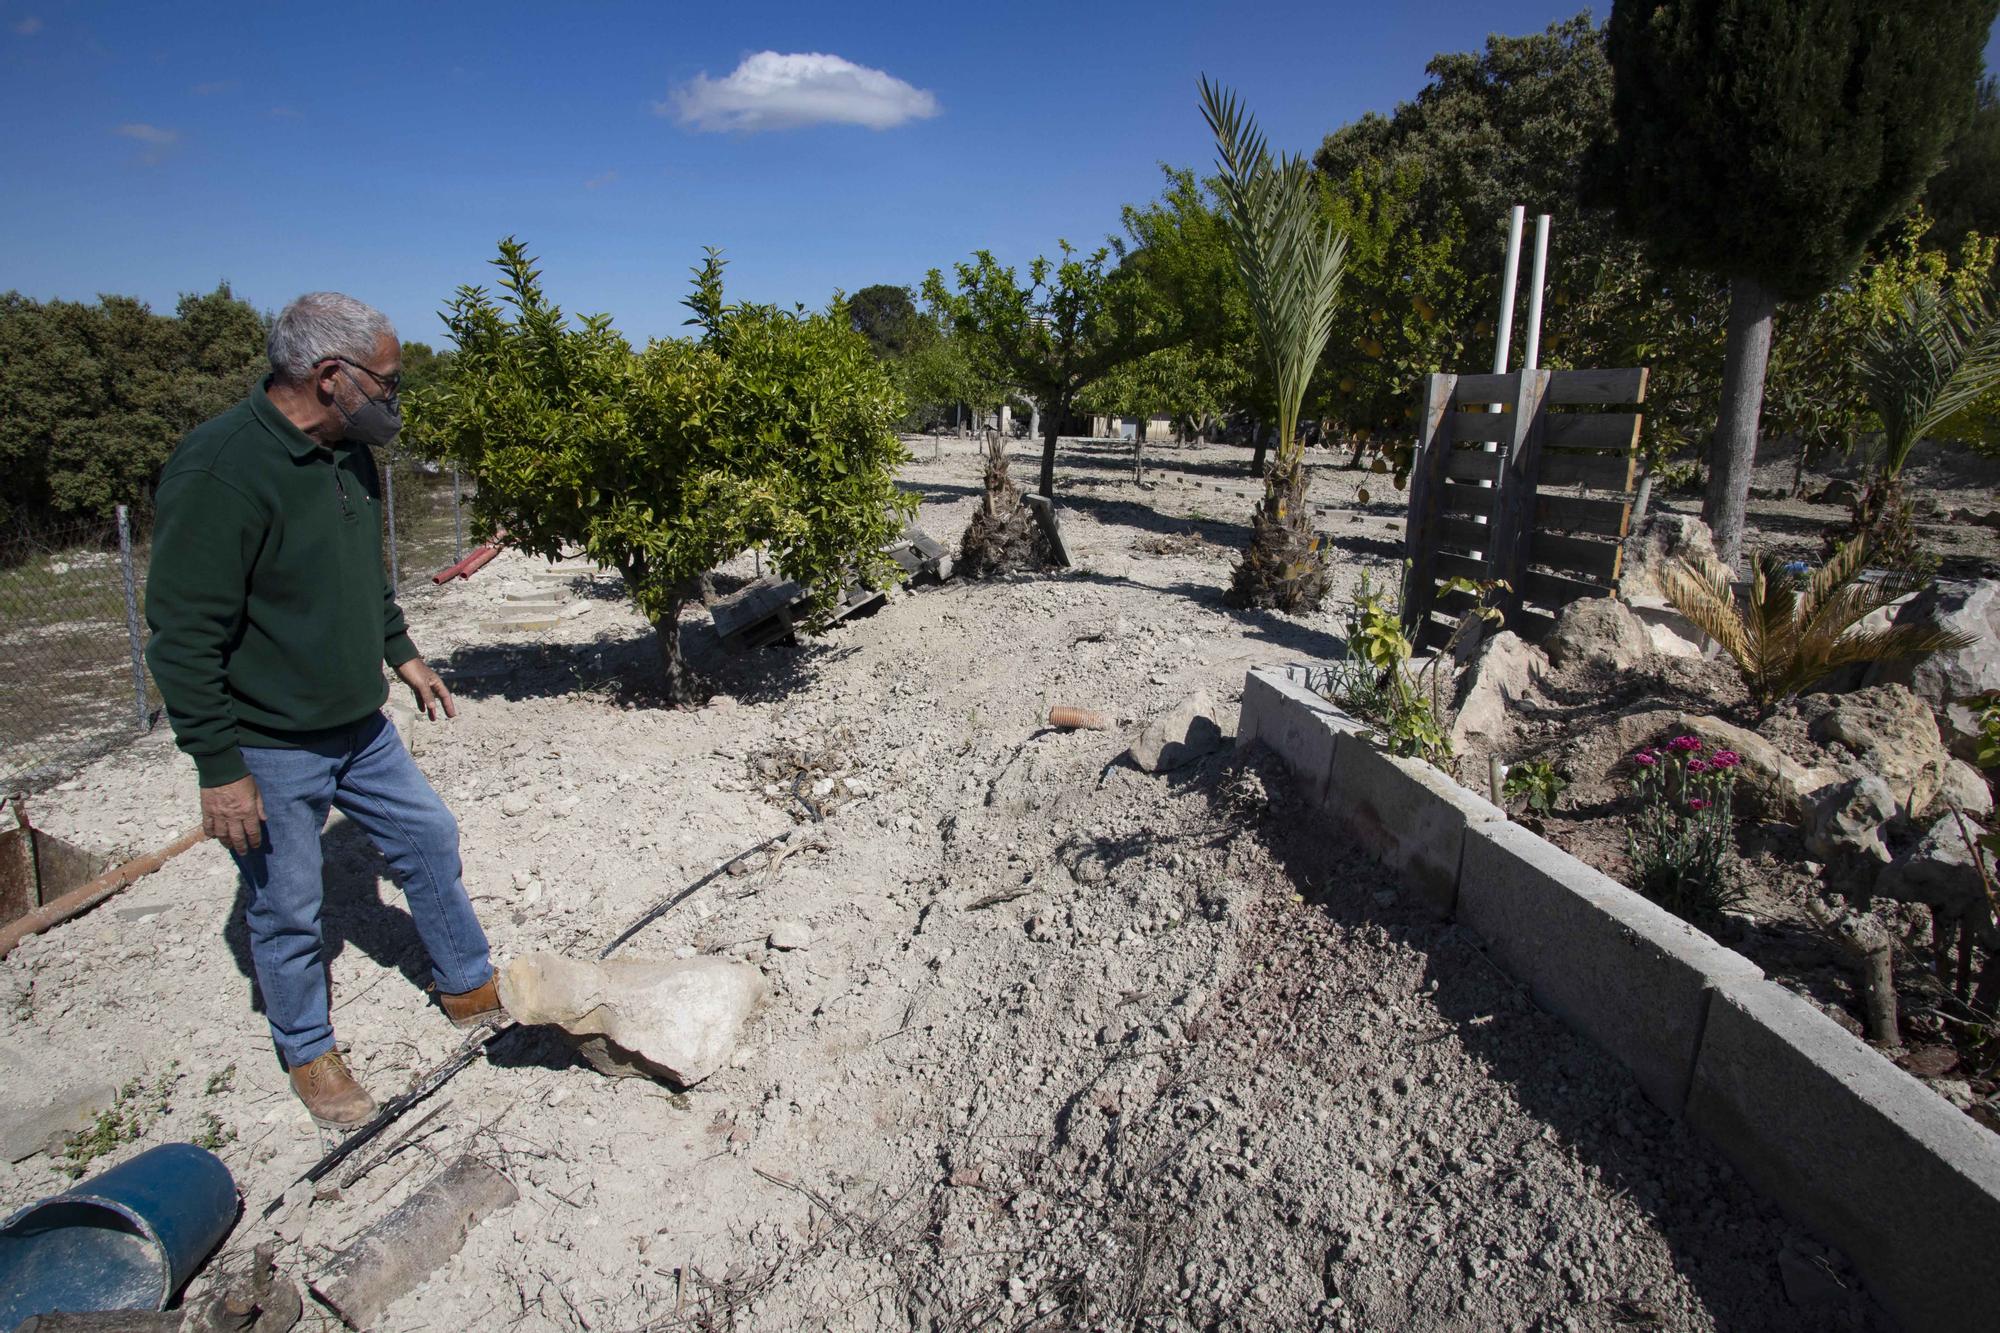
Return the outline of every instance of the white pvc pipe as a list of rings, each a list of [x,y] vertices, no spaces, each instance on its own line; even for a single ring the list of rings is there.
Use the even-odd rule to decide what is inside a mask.
[[[1550,214],[1538,215],[1529,310],[1529,322],[1523,368],[1533,370],[1539,368],[1539,352],[1550,222]]]
[[[1493,373],[1504,373],[1507,369],[1515,307],[1518,268],[1525,212],[1524,205],[1515,205],[1511,208],[1509,234],[1506,252]]]

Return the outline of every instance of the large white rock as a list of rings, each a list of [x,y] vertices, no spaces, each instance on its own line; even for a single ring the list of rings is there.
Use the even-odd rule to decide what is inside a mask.
[[[1566,606],[1541,644],[1553,666],[1565,670],[1586,666],[1600,666],[1621,674],[1644,664],[1652,652],[1651,636],[1632,608],[1613,597],[1582,598]]]
[[[1845,694],[1815,694],[1800,701],[1813,741],[1844,746],[1854,757],[1852,771],[1879,776],[1901,804],[1914,814],[1927,810],[1941,790],[1950,758],[1941,741],[1931,708],[1903,685],[1884,684]]]
[[[1502,631],[1485,640],[1460,682],[1450,737],[1455,749],[1463,750],[1471,743],[1493,743],[1503,737],[1507,715],[1550,668],[1547,656],[1511,631]]]
[[[498,972],[501,999],[511,1017],[524,1024],[553,1024],[580,1038],[601,1037],[682,1086],[696,1084],[723,1066],[738,1045],[741,1027],[765,994],[765,979],[757,968],[715,957],[670,961],[640,959],[578,960],[551,954],[532,954],[512,959]]]
[[[1898,616],[1898,623],[1931,623],[1975,636],[1971,646],[1918,659],[1905,659],[1876,664],[1869,672],[1868,683],[1903,683],[1936,708],[1943,739],[1956,756],[1971,759],[1978,733],[1977,713],[1963,702],[1973,696],[2000,689],[2000,579],[1979,581],[1941,580],[1905,604]]]
[[[1631,601],[1669,603],[1659,576],[1662,570],[1676,566],[1683,557],[1697,562],[1716,556],[1711,531],[1698,517],[1656,510],[1648,514],[1626,539],[1619,583],[1620,596]]]
[[[1223,737],[1216,719],[1213,699],[1205,689],[1198,691],[1174,709],[1149,723],[1127,753],[1136,767],[1148,773],[1164,773],[1206,755],[1221,746]]]

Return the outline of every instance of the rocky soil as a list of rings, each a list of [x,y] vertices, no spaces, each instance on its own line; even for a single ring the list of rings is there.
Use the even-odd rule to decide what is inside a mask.
[[[1250,513],[1240,451],[1156,449],[1146,489],[1131,485],[1129,449],[1077,444],[1063,459],[1065,533],[1078,568],[1044,577],[913,590],[805,645],[725,658],[697,608],[684,626],[693,663],[723,691],[706,709],[670,712],[650,694],[655,651],[612,579],[577,574],[548,630],[495,631],[506,594],[548,591],[533,561],[505,556],[469,582],[407,594],[413,633],[459,694],[457,721],[414,724],[416,757],[462,819],[468,883],[501,957],[536,949],[591,956],[655,902],[736,861],[622,948],[621,957],[733,956],[763,968],[772,994],[724,1070],[687,1091],[597,1075],[546,1034],[513,1033],[382,1140],[396,1151],[362,1175],[286,1190],[325,1147],[286,1088],[254,1006],[236,881],[224,851],[202,844],[95,912],[26,943],[0,966],[0,1120],[7,1128],[0,1201],[14,1207],[66,1185],[65,1156],[31,1149],[69,1114],[118,1102],[92,1168],[177,1137],[216,1144],[247,1200],[225,1257],[275,1237],[282,1269],[303,1278],[450,1161],[469,1153],[500,1166],[522,1192],[390,1314],[383,1328],[562,1329],[1855,1329],[1883,1326],[1846,1267],[1753,1194],[1714,1153],[1650,1106],[1618,1067],[1533,1007],[1466,935],[1406,909],[1391,878],[1300,816],[1281,769],[1220,749],[1160,776],[1120,760],[1142,723],[1205,688],[1227,735],[1248,666],[1325,655],[1339,609],[1303,620],[1227,611],[1219,598]],[[349,824],[326,833],[330,970],[337,1025],[360,1077],[385,1096],[455,1049],[458,1036],[424,1000],[422,952],[381,862]],[[96,851],[120,856],[162,845],[196,817],[192,771],[161,735],[95,765],[32,805],[39,824]],[[1402,525],[1388,500],[1355,501],[1357,474],[1328,471],[1317,483],[1343,589],[1362,568],[1394,569]],[[970,443],[950,441],[909,468],[929,533],[954,544],[976,502],[978,462]],[[1041,725],[1054,703],[1109,711],[1115,730],[1056,732]]]

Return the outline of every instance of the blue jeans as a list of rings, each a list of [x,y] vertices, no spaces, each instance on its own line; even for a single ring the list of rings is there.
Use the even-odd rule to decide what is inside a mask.
[[[262,847],[234,858],[251,894],[246,916],[252,956],[276,1050],[289,1068],[325,1054],[334,1044],[321,937],[322,881],[321,833],[330,807],[339,809],[369,837],[389,863],[432,964],[435,984],[442,992],[461,993],[482,986],[493,974],[487,940],[463,887],[457,821],[410,757],[393,725],[379,712],[306,749],[244,748],[243,758],[259,789],[265,812]]]

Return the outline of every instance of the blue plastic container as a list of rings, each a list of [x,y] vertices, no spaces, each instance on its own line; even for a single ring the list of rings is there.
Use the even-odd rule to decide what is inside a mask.
[[[153,1147],[65,1192],[17,1211],[0,1228],[0,1329],[11,1329],[33,1315],[57,1311],[160,1310],[166,1305],[233,1226],[239,1204],[234,1178],[218,1157],[189,1143],[173,1143]]]

